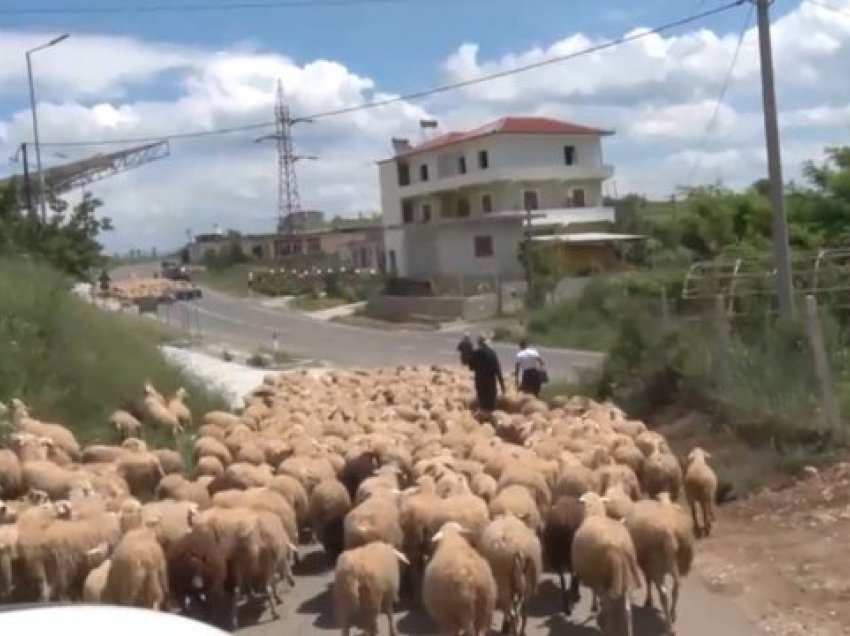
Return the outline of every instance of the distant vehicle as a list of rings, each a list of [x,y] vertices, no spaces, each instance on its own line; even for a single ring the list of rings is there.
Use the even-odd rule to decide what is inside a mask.
[[[190,278],[185,265],[182,265],[176,261],[168,260],[161,263],[161,276],[169,280],[176,280],[189,281]]]

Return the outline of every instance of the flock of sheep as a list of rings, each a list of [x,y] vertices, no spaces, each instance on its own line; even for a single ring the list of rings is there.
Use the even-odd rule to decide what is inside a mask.
[[[356,625],[376,636],[379,616],[386,615],[390,634],[396,634],[392,611],[401,594],[422,604],[443,634],[475,636],[487,635],[498,609],[503,633],[523,634],[528,606],[540,583],[546,561],[559,577],[565,614],[570,614],[584,585],[593,595],[593,612],[603,633],[631,633],[631,596],[643,586],[650,606],[654,586],[668,628],[672,633],[681,579],[690,570],[696,535],[711,532],[717,480],[702,449],[692,450],[683,467],[662,437],[613,406],[579,398],[556,398],[549,404],[529,396],[506,395],[492,414],[478,412],[464,370],[444,367],[402,367],[393,369],[271,375],[247,397],[241,413],[210,412],[194,421],[181,390],[169,401],[147,384],[141,406],[142,422],[123,410],[114,413],[115,443],[81,447],[69,429],[34,418],[18,399],[9,408],[8,448],[0,450],[0,595],[2,601],[79,600],[178,610],[229,628],[239,627],[240,607],[249,602],[264,604],[277,619],[282,587],[297,585],[292,568],[299,558],[298,545],[318,541],[335,572],[332,588],[336,620],[345,636]],[[147,427],[163,427],[174,435],[191,434],[191,462],[173,449],[150,449],[143,440]],[[692,514],[676,501],[683,493]]]
[[[191,283],[184,281],[177,281],[164,278],[129,278],[119,281],[115,281],[110,284],[108,295],[123,303],[130,304],[144,298],[159,298],[168,296],[173,297],[182,292],[187,292],[195,288]]]

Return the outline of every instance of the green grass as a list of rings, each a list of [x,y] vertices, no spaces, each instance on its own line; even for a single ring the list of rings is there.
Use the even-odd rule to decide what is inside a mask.
[[[172,394],[178,386],[184,386],[190,393],[189,407],[197,414],[226,405],[221,398],[167,363],[156,346],[170,339],[170,332],[152,321],[103,312],[67,294],[68,282],[56,272],[33,262],[0,259],[0,400],[7,402],[14,397],[22,399],[37,418],[66,424],[82,442],[114,439],[106,419],[114,409],[127,406],[139,398],[144,381],[150,380],[161,393]]]
[[[256,269],[256,265],[248,264],[240,264],[221,269],[208,269],[197,274],[194,278],[197,283],[204,285],[221,292],[236,296],[247,296],[249,292],[248,283],[248,274],[251,269]]]
[[[298,309],[305,312],[315,312],[333,308],[348,304],[347,300],[336,297],[325,297],[299,296],[293,300],[293,306]]]

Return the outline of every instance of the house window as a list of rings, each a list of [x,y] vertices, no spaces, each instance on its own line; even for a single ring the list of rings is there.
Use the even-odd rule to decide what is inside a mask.
[[[405,161],[397,163],[398,181],[399,186],[406,186],[410,184],[410,169],[409,164]]]
[[[524,190],[523,193],[523,210],[535,210],[539,209],[538,192],[531,190]]]
[[[257,259],[262,259],[263,255],[263,249],[261,245],[256,245],[251,247],[252,256]]]
[[[570,191],[568,198],[568,206],[566,207],[577,208],[586,207],[586,199],[585,190],[581,188],[577,188]]]
[[[480,169],[487,169],[489,165],[489,160],[488,153],[485,149],[478,152],[478,164]]]
[[[404,200],[402,203],[402,220],[404,224],[409,224],[414,222],[414,209],[413,202],[409,200]]]
[[[457,200],[457,217],[466,217],[470,216],[470,204],[468,198],[462,197]]]
[[[493,256],[493,241],[491,236],[476,236],[474,239],[474,252],[476,258],[488,258]]]
[[[420,179],[422,181],[428,181],[429,177],[428,166],[427,164],[422,164],[419,169]]]
[[[462,156],[458,158],[458,173],[461,174],[466,174],[467,170],[466,164],[466,160],[464,156]]]
[[[492,196],[489,194],[483,194],[481,197],[481,204],[482,212],[486,214],[492,212]]]
[[[431,204],[422,204],[422,223],[429,223],[431,219]]]
[[[571,145],[565,145],[564,148],[564,159],[565,165],[570,166],[575,165],[575,146]]]

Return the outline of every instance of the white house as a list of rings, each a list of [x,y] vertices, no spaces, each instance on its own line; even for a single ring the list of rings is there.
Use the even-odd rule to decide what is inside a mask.
[[[506,117],[474,130],[441,134],[414,147],[406,140],[393,139],[395,156],[378,163],[388,269],[403,277],[426,280],[441,276],[499,276],[506,280],[522,278],[523,270],[517,254],[528,222],[534,234],[598,230],[614,220],[614,209],[603,207],[602,183],[614,172],[603,160],[601,139],[613,132],[547,118],[533,117]]]

